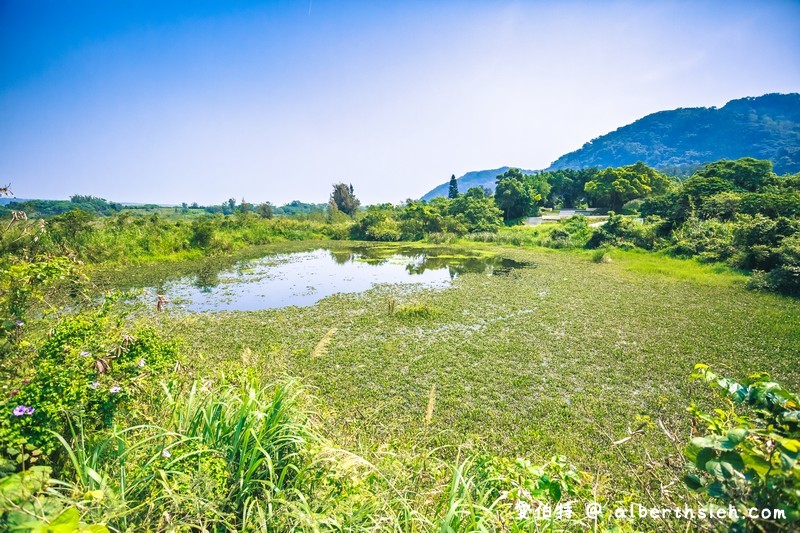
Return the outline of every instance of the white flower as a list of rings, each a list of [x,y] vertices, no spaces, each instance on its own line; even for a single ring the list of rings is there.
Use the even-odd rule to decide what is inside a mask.
[[[169,450],[165,449],[162,452],[162,456],[165,458],[170,458],[171,456],[171,454]]]
[[[144,359],[140,359],[137,364],[138,364],[139,367],[143,367],[147,364],[146,363]]]

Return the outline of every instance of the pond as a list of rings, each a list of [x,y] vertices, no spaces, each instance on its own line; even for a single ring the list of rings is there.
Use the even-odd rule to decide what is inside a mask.
[[[155,293],[166,295],[171,307],[191,311],[246,311],[293,306],[309,306],[328,296],[338,293],[356,293],[365,291],[379,284],[410,284],[417,287],[445,288],[459,275],[470,273],[489,275],[507,275],[512,269],[528,266],[507,258],[475,254],[466,254],[462,250],[370,247],[341,249],[326,249],[270,255],[254,259],[243,260],[223,268],[213,262],[201,265],[189,275],[134,283],[127,285],[147,289],[151,296]]]

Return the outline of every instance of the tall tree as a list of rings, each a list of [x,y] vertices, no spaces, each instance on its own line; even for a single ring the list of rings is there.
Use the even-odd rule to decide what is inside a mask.
[[[360,205],[360,201],[355,197],[352,184],[348,185],[344,183],[333,184],[333,191],[330,198],[329,205],[331,209],[340,211],[352,217],[357,211]]]
[[[268,219],[273,218],[273,206],[269,202],[265,202],[258,205],[256,209],[258,214],[263,218]]]
[[[772,171],[772,162],[765,160],[758,160],[750,157],[747,157],[736,160],[722,160],[709,164],[695,174],[698,176],[708,178],[721,178],[734,184],[735,186],[748,191],[755,191],[769,181],[774,175]]]
[[[241,213],[246,214],[250,212],[252,207],[252,205],[246,201],[243,196],[240,205],[240,211]]]
[[[549,192],[549,186],[544,178],[540,176],[526,176],[518,169],[513,168],[497,177],[495,195],[495,202],[497,206],[503,213],[503,219],[508,220],[530,215],[535,205]],[[540,192],[540,188],[544,190],[544,195]]]
[[[453,174],[450,179],[449,185],[448,198],[453,199],[458,198],[459,194],[457,181],[454,174]]]
[[[664,193],[668,191],[672,183],[668,177],[640,162],[635,164],[616,168],[608,168],[600,172],[590,181],[585,184],[585,193],[598,204],[616,211],[620,210],[625,202],[638,198],[642,199]]]

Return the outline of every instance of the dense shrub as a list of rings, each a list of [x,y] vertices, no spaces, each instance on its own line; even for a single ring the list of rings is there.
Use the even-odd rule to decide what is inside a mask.
[[[705,494],[726,506],[733,505],[738,511],[736,518],[728,517],[732,531],[793,530],[800,520],[800,398],[794,393],[771,381],[766,374],[755,374],[740,382],[716,375],[705,365],[697,365],[694,377],[707,382],[718,392],[730,401],[726,408],[707,412],[693,405],[690,410],[704,433],[693,439],[685,452],[693,466],[684,481],[692,489]],[[751,516],[750,509],[776,509],[786,512],[786,518],[777,522]]]
[[[656,215],[662,221],[655,229],[655,240],[634,230],[629,224],[616,220],[597,231],[590,241],[591,246],[607,244],[648,248],[663,248],[675,255],[698,258],[709,261],[725,261],[733,267],[755,271],[749,287],[796,295],[799,273],[794,251],[795,236],[800,232],[800,178],[796,176],[775,176],[769,162],[745,158],[735,161],[720,161],[706,166],[677,188],[663,195],[645,200],[640,207],[646,219],[643,231],[650,227],[647,220]]]
[[[402,237],[399,224],[395,219],[390,217],[385,211],[377,209],[371,209],[353,225],[351,229],[351,235],[354,239],[378,241],[399,241]]]
[[[719,221],[715,219],[706,220],[691,218],[682,225],[674,230],[672,234],[672,243],[665,249],[673,255],[691,257],[696,256],[707,261],[723,261],[731,257],[735,250],[733,244],[733,228],[732,224]]]
[[[639,215],[643,201],[642,199],[634,199],[629,201],[628,201],[622,206],[621,210],[621,214],[628,215]]]
[[[659,238],[659,224],[651,222],[646,224],[637,222],[632,219],[615,214],[612,210],[607,221],[594,232],[586,244],[586,248],[598,248],[602,246],[614,246],[622,248],[629,248],[638,247],[650,250],[655,248]]]
[[[60,321],[36,350],[30,345],[27,364],[3,365],[10,391],[0,399],[0,441],[4,448],[1,452],[10,456],[17,455],[12,451],[27,443],[47,454],[55,450],[57,442],[50,430],[64,433],[72,420],[83,419],[92,427],[106,427],[111,424],[119,407],[136,396],[149,379],[163,373],[175,363],[178,349],[174,342],[165,341],[149,327],[130,329],[115,321],[104,309],[99,312],[88,312],[67,316]]]

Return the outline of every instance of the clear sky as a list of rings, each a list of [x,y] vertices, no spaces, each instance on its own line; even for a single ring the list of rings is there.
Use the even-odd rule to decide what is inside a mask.
[[[730,99],[773,92],[800,92],[800,2],[794,1],[484,1],[437,1],[357,2],[309,0],[295,2],[123,0],[0,0],[0,186],[9,182],[18,197],[65,198],[74,193],[91,194],[118,201],[211,204],[233,197],[251,202],[327,201],[332,182],[348,181],[365,204],[418,197],[455,174],[507,165],[537,170],[589,140],[655,111],[680,107],[720,106]]]

